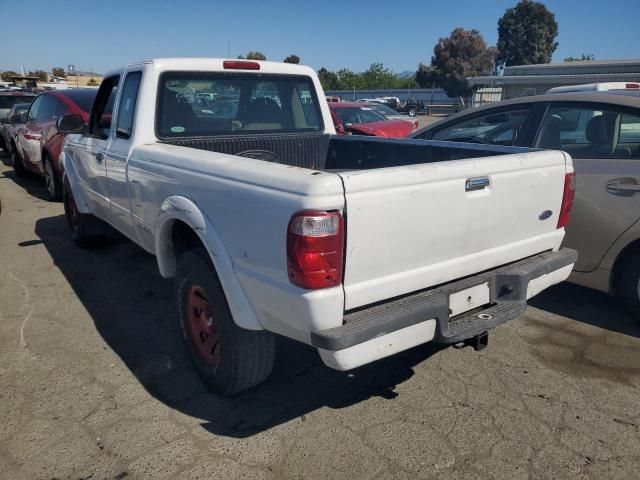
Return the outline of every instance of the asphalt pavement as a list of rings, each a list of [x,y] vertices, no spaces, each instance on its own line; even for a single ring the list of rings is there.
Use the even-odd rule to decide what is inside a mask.
[[[80,251],[70,241],[61,204],[44,201],[44,181],[34,178],[19,181],[8,166],[0,164],[0,478],[25,479],[185,478],[395,479],[627,479],[640,478],[640,321],[628,317],[614,298],[570,284],[558,285],[535,298],[524,316],[494,330],[484,351],[425,345],[351,372],[337,372],[324,367],[313,348],[279,338],[276,369],[268,382],[230,399],[210,394],[193,372],[178,334],[172,282],[160,278],[154,258],[121,236],[113,235],[103,247]]]

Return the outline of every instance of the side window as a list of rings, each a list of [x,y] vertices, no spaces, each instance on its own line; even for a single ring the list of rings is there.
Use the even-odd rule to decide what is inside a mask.
[[[294,94],[292,97],[292,110],[294,118],[294,124],[298,127],[302,128],[309,127],[317,128],[320,126],[320,122],[317,112],[314,97],[307,83],[299,83],[294,86]],[[299,115],[298,108],[302,109],[302,115]]]
[[[104,79],[99,89],[90,114],[89,125],[89,134],[104,139],[108,138],[111,125],[111,120],[114,102],[117,91],[119,77],[115,76]]]
[[[132,72],[127,75],[122,91],[119,103],[117,116],[116,133],[116,137],[127,139],[131,137],[133,125],[133,121],[138,93],[141,80],[141,72]]]
[[[31,105],[29,110],[28,117],[27,121],[35,121],[37,117],[40,106],[42,103],[44,96],[42,95],[36,98]]]
[[[514,146],[522,131],[531,109],[521,107],[515,110],[492,112],[484,115],[461,121],[452,125],[446,126],[433,133],[432,139],[497,145]]]
[[[575,158],[640,158],[640,114],[627,113],[599,105],[563,105],[551,106],[547,111],[541,125],[536,144],[537,148],[552,149],[560,149],[566,151]]]

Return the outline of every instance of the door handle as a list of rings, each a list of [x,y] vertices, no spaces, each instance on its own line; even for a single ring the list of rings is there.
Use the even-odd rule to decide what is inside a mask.
[[[630,196],[636,193],[640,192],[640,185],[634,178],[630,177],[624,177],[609,181],[607,184],[607,192],[613,194],[625,196]]]
[[[100,163],[102,162],[104,158],[104,154],[101,152],[100,152],[95,155],[95,157],[97,162]]]
[[[482,190],[490,185],[490,181],[488,177],[477,177],[475,178],[470,178],[466,180],[465,187],[465,191],[470,192],[468,191]]]

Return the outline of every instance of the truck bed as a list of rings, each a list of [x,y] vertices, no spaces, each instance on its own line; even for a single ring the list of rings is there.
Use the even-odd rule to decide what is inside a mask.
[[[527,152],[532,149],[462,143],[405,139],[391,139],[361,136],[341,136],[321,134],[294,135],[263,135],[193,138],[165,141],[161,143],[203,150],[241,156],[298,167],[324,171],[364,170],[398,166],[414,165],[445,161]]]

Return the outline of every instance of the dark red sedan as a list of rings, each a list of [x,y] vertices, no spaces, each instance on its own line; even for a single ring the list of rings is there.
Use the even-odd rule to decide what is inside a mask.
[[[342,102],[338,103],[329,103],[329,106],[336,131],[340,135],[351,134],[377,136],[391,138],[400,138],[405,137],[413,131],[414,127],[410,122],[403,120],[390,120],[381,114],[361,103],[353,102]]]
[[[17,176],[24,176],[28,171],[44,177],[46,181],[48,194],[51,200],[60,200],[62,191],[61,185],[62,173],[62,168],[58,160],[64,139],[64,135],[58,132],[55,121],[61,116],[67,114],[80,114],[86,122],[97,91],[96,89],[69,89],[43,92],[34,99],[26,116],[24,125],[18,129],[15,142],[11,149],[13,167]]]

